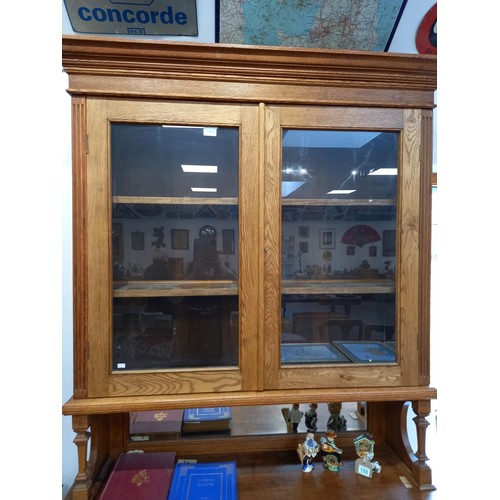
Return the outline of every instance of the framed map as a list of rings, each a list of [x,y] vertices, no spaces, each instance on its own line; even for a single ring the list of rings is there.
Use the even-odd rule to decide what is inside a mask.
[[[332,343],[350,359],[355,363],[396,362],[396,355],[394,350],[382,342],[374,341],[337,341]]]
[[[283,343],[281,346],[281,361],[285,364],[297,363],[301,364],[324,363],[349,363],[350,359],[343,354],[331,344],[294,343]]]
[[[406,0],[229,0],[216,0],[216,42],[231,44],[260,45],[378,51],[387,51],[407,1]]]

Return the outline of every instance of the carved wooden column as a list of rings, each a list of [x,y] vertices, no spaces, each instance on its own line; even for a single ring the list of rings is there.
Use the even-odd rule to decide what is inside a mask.
[[[72,500],[87,500],[90,498],[91,482],[89,471],[87,465],[87,461],[88,445],[90,436],[89,427],[89,420],[88,416],[72,416],[72,423],[73,429],[76,434],[74,441],[77,447],[78,459],[78,470],[72,490]]]
[[[415,456],[416,460],[413,460],[412,468],[412,472],[417,481],[421,485],[421,489],[435,489],[432,485],[432,477],[431,470],[427,463],[428,458],[426,454],[426,431],[428,426],[430,425],[427,419],[431,410],[431,400],[420,400],[418,401],[412,401],[413,410],[416,415],[413,419],[416,425],[417,441],[417,445],[418,447]]]

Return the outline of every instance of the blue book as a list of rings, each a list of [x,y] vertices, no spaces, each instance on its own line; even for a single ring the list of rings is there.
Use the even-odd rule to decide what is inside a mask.
[[[205,499],[230,500],[237,500],[236,462],[219,462],[217,463],[178,463],[175,467],[168,496],[168,500],[201,500]]]
[[[187,433],[196,432],[229,431],[231,418],[232,415],[230,407],[211,407],[209,408],[196,408],[184,410],[183,425],[183,432]]]

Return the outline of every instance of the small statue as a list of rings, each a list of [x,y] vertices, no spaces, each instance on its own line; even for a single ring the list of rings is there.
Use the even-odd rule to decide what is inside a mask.
[[[291,409],[289,408],[282,408],[282,413],[285,420],[287,424],[287,433],[298,433],[298,426],[304,414],[303,412],[299,410],[299,404],[293,404]]]
[[[303,412],[299,410],[299,404],[293,404],[291,409],[289,413],[289,418],[291,425],[292,429],[292,433],[297,433],[298,431],[298,426],[304,414]]]
[[[381,471],[381,465],[376,461],[372,462],[374,454],[374,443],[373,436],[369,434],[363,434],[354,439],[354,443],[356,452],[359,457],[355,462],[355,472],[366,477],[372,478],[373,472],[380,473]]]
[[[330,413],[330,416],[327,423],[327,430],[340,431],[346,430],[347,422],[345,418],[341,415],[342,403],[328,403],[328,409]]]
[[[340,468],[342,465],[341,456],[343,452],[342,448],[337,447],[334,441],[337,436],[333,430],[329,430],[324,437],[321,438],[320,442],[321,452],[322,458],[324,462],[323,466],[329,470],[335,472],[339,472]]]
[[[156,239],[156,240],[152,242],[152,246],[154,246],[159,249],[163,247],[165,247],[164,238],[165,238],[163,230],[164,230],[163,226],[158,227],[160,228],[154,228],[153,231],[153,235]]]
[[[312,459],[316,456],[319,450],[319,445],[314,439],[314,434],[310,432],[306,433],[306,438],[303,443],[299,443],[297,448],[297,452],[302,465],[302,470],[307,473],[311,471],[315,468],[312,463]]]
[[[311,403],[309,404],[309,408],[310,409],[305,412],[305,424],[308,432],[311,433],[315,433],[317,430],[317,422],[318,418],[317,415],[317,411],[318,405],[315,403]]]

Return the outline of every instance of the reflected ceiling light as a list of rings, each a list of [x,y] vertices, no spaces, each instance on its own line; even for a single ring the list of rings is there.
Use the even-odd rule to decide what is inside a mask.
[[[306,182],[302,181],[283,181],[282,184],[282,197],[286,197],[301,187]]]
[[[395,167],[384,167],[382,168],[376,169],[369,172],[368,175],[387,175],[396,176],[397,174],[397,168]]]
[[[218,171],[218,166],[204,165],[186,165],[182,164],[181,167],[184,173],[217,173]]]
[[[281,171],[283,172],[281,173],[290,175],[303,176],[308,174],[308,172],[306,168],[300,167],[292,168],[294,167],[287,167]]]
[[[217,188],[196,187],[191,187],[191,190],[194,192],[210,192],[212,193],[217,192]]]
[[[330,191],[326,194],[350,194],[356,191],[355,189],[335,189]]]

